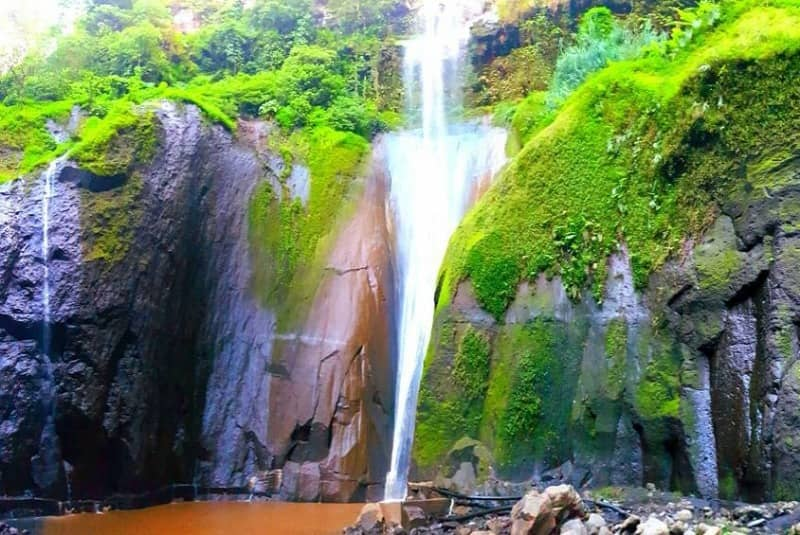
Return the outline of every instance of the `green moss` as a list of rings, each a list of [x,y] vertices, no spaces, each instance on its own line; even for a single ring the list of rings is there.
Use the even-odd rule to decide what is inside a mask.
[[[273,140],[274,148],[287,158],[289,168],[295,161],[308,166],[310,174],[310,191],[307,205],[292,196],[284,176],[279,196],[266,182],[257,188],[251,201],[249,215],[251,247],[254,253],[253,289],[264,303],[281,308],[281,324],[287,324],[302,316],[305,309],[302,305],[309,302],[322,276],[325,258],[338,223],[348,211],[350,195],[354,192],[369,146],[366,140],[355,134],[333,130],[327,126],[297,131],[287,138]]]
[[[138,175],[134,175],[120,188],[98,193],[84,191],[81,195],[81,217],[83,256],[85,262],[101,262],[110,266],[122,260],[129,250],[135,228],[141,213],[139,198],[143,185],[142,179]]]
[[[490,345],[489,337],[469,325],[458,334],[451,330],[452,324],[441,325],[428,353],[425,364],[426,381],[421,385],[418,406],[414,445],[412,454],[419,470],[428,477],[432,477],[455,441],[464,438],[476,439],[479,434],[483,410],[483,399],[488,386]],[[457,344],[457,349],[446,358],[432,358],[436,352],[433,348],[446,352]]]
[[[610,322],[606,333],[605,346],[605,353],[609,363],[607,374],[607,378],[606,391],[611,399],[616,400],[620,399],[625,386],[626,369],[627,359],[627,325],[623,319],[615,319]]]
[[[732,472],[726,471],[719,479],[719,495],[721,499],[733,500],[738,497],[738,486],[735,478]]]
[[[236,122],[216,104],[201,94],[184,89],[170,88],[163,93],[163,98],[194,105],[198,107],[205,115],[208,119],[221,125],[230,132],[235,133],[237,129]]]
[[[536,119],[519,122],[533,125],[529,140],[489,191],[466,218],[452,240],[443,270],[442,291],[453,292],[458,281],[471,277],[480,304],[499,319],[520,278],[533,278],[540,272],[561,276],[571,296],[578,298],[582,289],[591,284],[596,298],[602,297],[607,255],[623,241],[628,247],[637,288],[644,288],[651,273],[679,250],[686,236],[699,236],[715,218],[739,177],[743,162],[757,161],[761,157],[800,143],[800,108],[792,104],[800,97],[800,86],[787,83],[800,66],[800,6],[784,2],[730,2],[715,30],[698,35],[688,47],[665,54],[654,53],[636,60],[615,63],[590,77],[563,105],[548,126],[541,128]],[[733,263],[723,262],[720,278]],[[451,296],[442,295],[439,301],[447,303]]]
[[[491,434],[500,471],[509,476],[531,468],[540,460],[555,465],[568,457],[572,447],[563,435],[568,427],[581,352],[580,347],[568,338],[569,328],[563,324],[546,319],[538,319],[526,326],[510,326],[498,339],[496,346],[498,365],[493,368],[484,413],[495,415],[484,422],[483,436]]]
[[[729,285],[732,278],[742,268],[742,263],[739,254],[736,250],[727,249],[714,256],[707,258],[705,262],[699,263],[697,265],[700,288],[706,290],[718,291],[723,289]]]
[[[514,258],[506,253],[508,246],[499,233],[492,233],[480,238],[470,250],[467,259],[467,263],[476,297],[486,310],[499,319],[516,293],[516,283],[519,277],[519,262]]]
[[[545,101],[546,95],[546,91],[537,91],[531,93],[518,103],[514,110],[511,121],[511,134],[518,142],[521,149],[538,131],[547,126],[555,119],[555,112],[547,107]]]
[[[800,482],[784,480],[779,478],[779,480],[775,483],[774,500],[781,501],[796,501],[800,496]]]
[[[472,327],[468,327],[461,339],[454,361],[452,374],[453,378],[461,389],[465,397],[469,399],[483,399],[487,389],[487,382],[490,370],[490,346],[487,338]]]
[[[638,414],[643,418],[649,420],[664,418],[678,418],[680,411],[680,367],[681,361],[680,356],[677,352],[669,350],[656,355],[646,367],[638,385],[635,396],[635,407]]]
[[[111,177],[130,173],[134,167],[150,161],[155,154],[158,141],[155,112],[143,110],[134,110],[128,102],[122,101],[103,119],[91,118],[82,129],[79,142],[69,154],[82,168],[100,177]]]

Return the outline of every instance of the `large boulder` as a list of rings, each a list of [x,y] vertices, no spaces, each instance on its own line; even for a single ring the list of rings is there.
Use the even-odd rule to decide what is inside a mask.
[[[543,493],[535,489],[530,490],[513,506],[511,514],[512,523],[511,530],[512,535],[549,535],[557,526],[561,526],[576,518],[583,528],[581,520],[584,514],[583,502],[574,488],[568,485],[561,485],[546,488]],[[576,524],[571,524],[571,529],[578,529]]]
[[[512,522],[511,531],[511,535],[548,535],[554,531],[557,524],[550,497],[546,494],[541,493],[535,490],[531,490],[519,501],[513,507],[511,514]]]

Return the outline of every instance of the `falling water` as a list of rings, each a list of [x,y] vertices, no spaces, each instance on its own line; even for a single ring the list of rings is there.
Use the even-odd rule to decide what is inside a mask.
[[[50,292],[49,256],[50,242],[50,205],[53,194],[53,180],[61,165],[63,160],[59,158],[50,163],[43,175],[44,183],[41,206],[42,234],[41,250],[43,266],[42,308],[43,312],[42,343],[44,356],[49,358],[51,337],[50,331],[51,315]]]
[[[42,397],[42,403],[47,415],[40,439],[39,453],[31,459],[35,467],[33,477],[39,487],[47,488],[57,482],[61,461],[58,451],[58,438],[56,430],[56,386],[54,366],[51,351],[52,341],[51,324],[52,320],[51,303],[50,263],[50,240],[51,229],[50,220],[51,204],[54,192],[53,182],[65,159],[59,158],[52,162],[42,175],[43,183],[41,209],[41,223],[42,227],[41,250],[43,270],[42,291],[42,346],[44,379]],[[68,490],[71,496],[71,486]]]
[[[391,182],[391,201],[396,224],[396,262],[398,275],[399,307],[397,330],[398,348],[398,367],[391,467],[386,481],[385,500],[401,500],[405,497],[417,398],[423,357],[428,345],[434,310],[434,296],[437,274],[450,238],[466,210],[484,184],[504,163],[505,131],[479,123],[449,123],[448,112],[458,109],[461,67],[471,18],[480,12],[483,2],[474,0],[426,0],[421,12],[423,29],[421,35],[405,43],[404,66],[404,83],[408,97],[407,115],[419,122],[420,128],[386,136],[386,160]]]

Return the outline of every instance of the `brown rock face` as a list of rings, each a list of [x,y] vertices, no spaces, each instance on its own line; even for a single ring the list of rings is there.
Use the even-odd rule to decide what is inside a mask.
[[[268,432],[270,451],[276,455],[276,464],[289,474],[284,483],[283,496],[289,499],[340,501],[379,498],[391,450],[391,407],[394,397],[390,354],[391,287],[390,242],[384,202],[386,179],[376,170],[368,179],[354,216],[342,229],[329,257],[325,272],[312,303],[308,317],[297,332],[278,334],[271,374]]]

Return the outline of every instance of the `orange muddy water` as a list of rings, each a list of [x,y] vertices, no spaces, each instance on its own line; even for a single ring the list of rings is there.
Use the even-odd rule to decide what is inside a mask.
[[[291,535],[330,535],[339,534],[345,526],[353,524],[362,508],[362,504],[310,504],[267,502],[190,502],[173,504],[132,511],[119,511],[102,514],[84,514],[49,518],[37,521],[32,531],[36,535],[236,535],[240,534]]]

